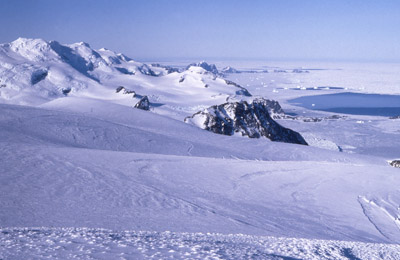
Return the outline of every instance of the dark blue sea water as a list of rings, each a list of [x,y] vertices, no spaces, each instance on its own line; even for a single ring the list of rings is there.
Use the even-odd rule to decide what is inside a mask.
[[[308,109],[325,111],[348,114],[361,115],[388,116],[388,117],[400,115],[400,95],[391,95],[369,94],[356,93],[346,92],[347,93],[327,94],[323,95],[305,96],[289,100],[290,103],[298,105]]]

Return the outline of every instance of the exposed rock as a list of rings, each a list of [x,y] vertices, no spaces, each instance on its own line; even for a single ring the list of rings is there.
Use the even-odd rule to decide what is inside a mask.
[[[293,68],[292,73],[309,73],[309,71],[308,70],[298,69],[294,69]]]
[[[389,117],[389,119],[400,119],[400,115],[397,116]]]
[[[119,92],[125,89],[123,86],[120,86],[116,88],[116,93],[120,93]]]
[[[31,84],[34,85],[46,78],[48,74],[48,71],[43,69],[35,71],[34,71],[31,76]]]
[[[299,120],[305,122],[319,122],[327,120],[336,120],[343,119],[347,118],[347,116],[335,115],[324,117],[312,117],[300,116],[296,116],[288,115],[284,113],[276,115],[273,116],[274,119],[282,119]]]
[[[242,72],[238,70],[229,66],[224,68],[220,71],[223,73],[240,73]]]
[[[149,110],[150,108],[150,104],[149,100],[147,96],[143,96],[139,101],[134,107],[140,109],[145,110]]]
[[[279,119],[284,117],[285,115],[284,111],[283,110],[278,101],[266,99],[262,99],[264,100],[264,103],[267,108],[268,112],[273,119]]]
[[[319,122],[323,121],[323,118],[321,117],[294,117],[293,119],[299,120],[299,119],[303,121],[304,122]]]
[[[62,93],[66,96],[71,92],[71,88],[63,88],[62,91]]]
[[[216,64],[209,64],[204,61],[201,61],[203,62],[189,64],[186,68],[187,69],[188,69],[192,66],[200,67],[207,71],[217,75],[219,72],[215,65]]]
[[[138,67],[137,69],[143,74],[151,76],[159,76],[159,74],[158,74],[152,70],[151,69],[148,65],[144,64],[143,65]]]
[[[236,87],[240,89],[241,90],[236,91],[237,96],[238,95],[242,95],[247,96],[249,97],[252,96],[249,91],[245,88],[234,82],[229,80],[225,80],[226,84],[235,86]]]
[[[400,160],[394,160],[390,162],[390,165],[397,168],[400,168]]]
[[[117,67],[114,68],[123,74],[130,75],[135,75],[135,73],[130,71],[125,68]]]
[[[170,66],[166,66],[156,63],[151,64],[152,67],[157,67],[166,69],[168,75],[169,74],[175,72],[179,72],[181,71],[177,68],[175,68]]]
[[[121,93],[119,92],[123,91],[123,94],[133,94],[133,98],[134,97],[136,96],[136,92],[132,90],[126,89],[125,87],[121,86],[120,86],[116,89],[116,93]]]
[[[194,124],[201,128],[215,133],[227,135],[234,135],[235,133],[239,133],[243,136],[247,136],[251,138],[255,138],[266,137],[273,141],[283,142],[307,145],[307,144],[303,137],[298,133],[282,126],[272,119],[268,111],[270,102],[264,98],[254,99],[250,105],[245,101],[228,103],[213,106],[203,111],[197,112],[192,116],[185,119],[185,122]]]

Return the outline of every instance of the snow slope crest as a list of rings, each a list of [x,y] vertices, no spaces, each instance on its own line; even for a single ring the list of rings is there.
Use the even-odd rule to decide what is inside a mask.
[[[0,102],[25,105],[39,105],[57,98],[63,97],[67,94],[75,94],[80,91],[91,88],[92,93],[94,89],[100,89],[108,85],[107,80],[115,78],[124,78],[128,75],[142,74],[154,76],[163,74],[166,70],[162,68],[157,68],[157,73],[143,63],[136,62],[125,56],[106,49],[95,50],[91,48],[89,44],[82,42],[67,45],[54,41],[47,41],[40,39],[19,38],[11,43],[5,43],[0,45],[0,82],[1,86],[0,95]]]
[[[49,56],[49,52],[52,52],[52,49],[49,43],[41,39],[18,38],[18,39],[14,41],[9,44],[1,44],[2,49],[6,52],[13,52],[28,60],[34,61],[41,62],[45,61]],[[53,55],[56,53],[52,53]]]

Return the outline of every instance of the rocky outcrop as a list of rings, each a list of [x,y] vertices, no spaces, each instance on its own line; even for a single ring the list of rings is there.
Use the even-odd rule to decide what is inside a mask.
[[[147,96],[143,96],[139,101],[134,107],[140,109],[148,111],[150,108],[150,104],[149,100]]]
[[[226,84],[235,86],[236,87],[240,89],[237,91],[236,92],[237,95],[241,95],[248,96],[248,97],[252,96],[249,91],[245,88],[234,82],[229,80],[225,80]]]
[[[38,83],[46,78],[48,74],[48,71],[44,69],[39,69],[41,70],[37,70],[32,73],[31,78],[31,84],[34,85]]]
[[[272,119],[269,113],[271,101],[261,98],[256,99],[250,104],[245,101],[228,103],[212,106],[205,110],[196,113],[192,116],[185,119],[185,122],[194,124],[201,128],[215,133],[227,135],[233,135],[236,133],[253,138],[265,137],[273,141],[283,142],[307,145],[307,144],[303,137],[298,133],[282,126]]]
[[[129,71],[129,70],[125,68],[115,67],[116,70],[123,74],[128,75],[135,75],[135,73],[131,71]]]
[[[137,70],[143,74],[145,75],[152,76],[160,76],[160,75],[153,71],[147,64],[143,64],[143,65],[137,67]]]
[[[169,74],[175,72],[179,72],[181,71],[177,68],[176,68],[169,66],[162,65],[158,63],[152,63],[151,66],[153,67],[160,68],[164,68],[166,70],[167,74]]]
[[[223,73],[240,73],[242,72],[232,67],[228,66],[229,67],[225,67],[220,71]]]
[[[390,162],[390,165],[397,168],[400,168],[400,160],[394,160]]]
[[[133,98],[134,97],[136,96],[136,92],[132,90],[131,90],[124,88],[126,87],[120,86],[116,88],[116,93],[118,93],[122,92],[124,94],[133,94]]]
[[[263,100],[264,105],[267,109],[270,116],[274,119],[279,119],[284,117],[285,115],[284,111],[283,110],[278,101],[266,99],[260,99],[258,100]]]
[[[72,89],[70,88],[63,88],[62,91],[62,93],[66,96],[70,93]]]

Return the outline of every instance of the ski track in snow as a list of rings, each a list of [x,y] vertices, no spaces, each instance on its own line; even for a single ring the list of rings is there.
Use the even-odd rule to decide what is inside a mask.
[[[115,231],[104,229],[80,228],[0,228],[0,259],[42,259],[46,258],[57,259],[253,259],[294,260],[303,259],[372,260],[378,259],[391,260],[400,259],[400,245],[390,244],[377,244],[329,240],[316,240],[306,239],[253,236],[239,234],[227,235],[212,233],[187,233],[165,232]]]
[[[393,242],[400,243],[400,229],[399,210],[398,205],[393,205],[382,199],[374,200],[369,200],[364,196],[359,196],[358,200],[363,210],[363,212],[368,219],[382,235]],[[385,207],[389,207],[389,210],[394,211],[393,216]]]

